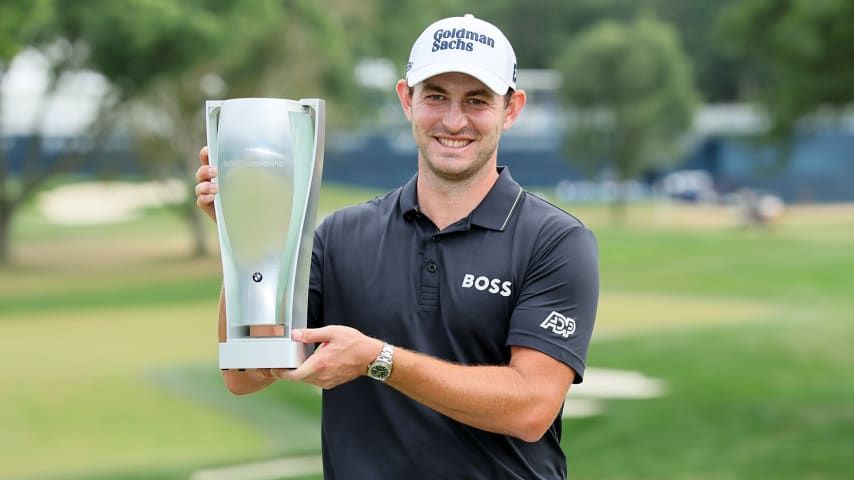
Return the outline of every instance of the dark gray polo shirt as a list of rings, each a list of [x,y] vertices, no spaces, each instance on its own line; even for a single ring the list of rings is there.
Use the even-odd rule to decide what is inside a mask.
[[[533,348],[569,365],[576,373],[575,383],[581,382],[596,311],[599,287],[597,246],[593,234],[571,215],[522,189],[503,167],[498,180],[481,204],[470,215],[440,231],[418,210],[415,178],[399,189],[377,199],[338,211],[325,219],[317,229],[313,255],[310,296],[310,326],[347,325],[395,345],[463,365],[508,365],[511,345]],[[323,454],[326,479],[566,479],[566,460],[560,447],[561,421],[560,414],[541,440],[532,443],[466,426],[413,401],[385,384],[364,377],[323,392]]]

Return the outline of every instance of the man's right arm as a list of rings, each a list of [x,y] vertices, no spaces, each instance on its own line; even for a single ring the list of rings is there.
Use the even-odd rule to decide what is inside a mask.
[[[222,376],[229,391],[236,395],[241,395],[253,393],[263,389],[276,381],[277,377],[275,377],[270,369],[227,369],[221,370]],[[218,321],[218,339],[221,344],[226,341],[226,313],[224,288],[220,294]]]
[[[254,393],[277,381],[270,369],[227,369],[220,371],[228,389],[234,394],[239,395]],[[195,188],[197,199],[197,206],[216,222],[214,203],[214,198],[217,191],[217,184],[211,181],[217,174],[216,169],[210,166],[207,146],[203,147],[199,153],[200,166],[196,173],[197,184]],[[227,327],[224,288],[220,295],[218,319],[218,339],[220,343],[225,342],[227,337],[226,332]]]

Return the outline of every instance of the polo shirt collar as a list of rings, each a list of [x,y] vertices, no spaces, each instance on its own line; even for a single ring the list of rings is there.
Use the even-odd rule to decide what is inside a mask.
[[[505,229],[517,207],[524,189],[512,178],[508,167],[498,167],[499,177],[484,199],[474,210],[469,217],[469,222],[473,225],[477,225],[483,228],[500,231]],[[417,174],[404,185],[400,197],[400,206],[402,214],[409,220],[418,211],[417,196]]]
[[[418,212],[417,195],[417,173],[404,185],[399,198],[399,203],[401,212],[407,220],[411,220],[414,214]]]

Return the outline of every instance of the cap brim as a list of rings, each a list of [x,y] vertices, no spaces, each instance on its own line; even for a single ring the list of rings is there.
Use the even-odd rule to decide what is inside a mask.
[[[443,63],[430,65],[419,69],[410,71],[407,75],[407,84],[412,87],[421,82],[434,76],[446,73],[463,73],[472,76],[480,81],[494,92],[500,95],[504,95],[511,86],[499,78],[499,77],[485,69],[470,64],[460,63]]]

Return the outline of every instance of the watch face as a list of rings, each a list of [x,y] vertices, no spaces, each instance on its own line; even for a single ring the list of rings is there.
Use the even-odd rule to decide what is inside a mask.
[[[378,363],[371,366],[370,372],[370,376],[377,379],[382,379],[386,378],[389,374],[389,369],[387,365]]]

